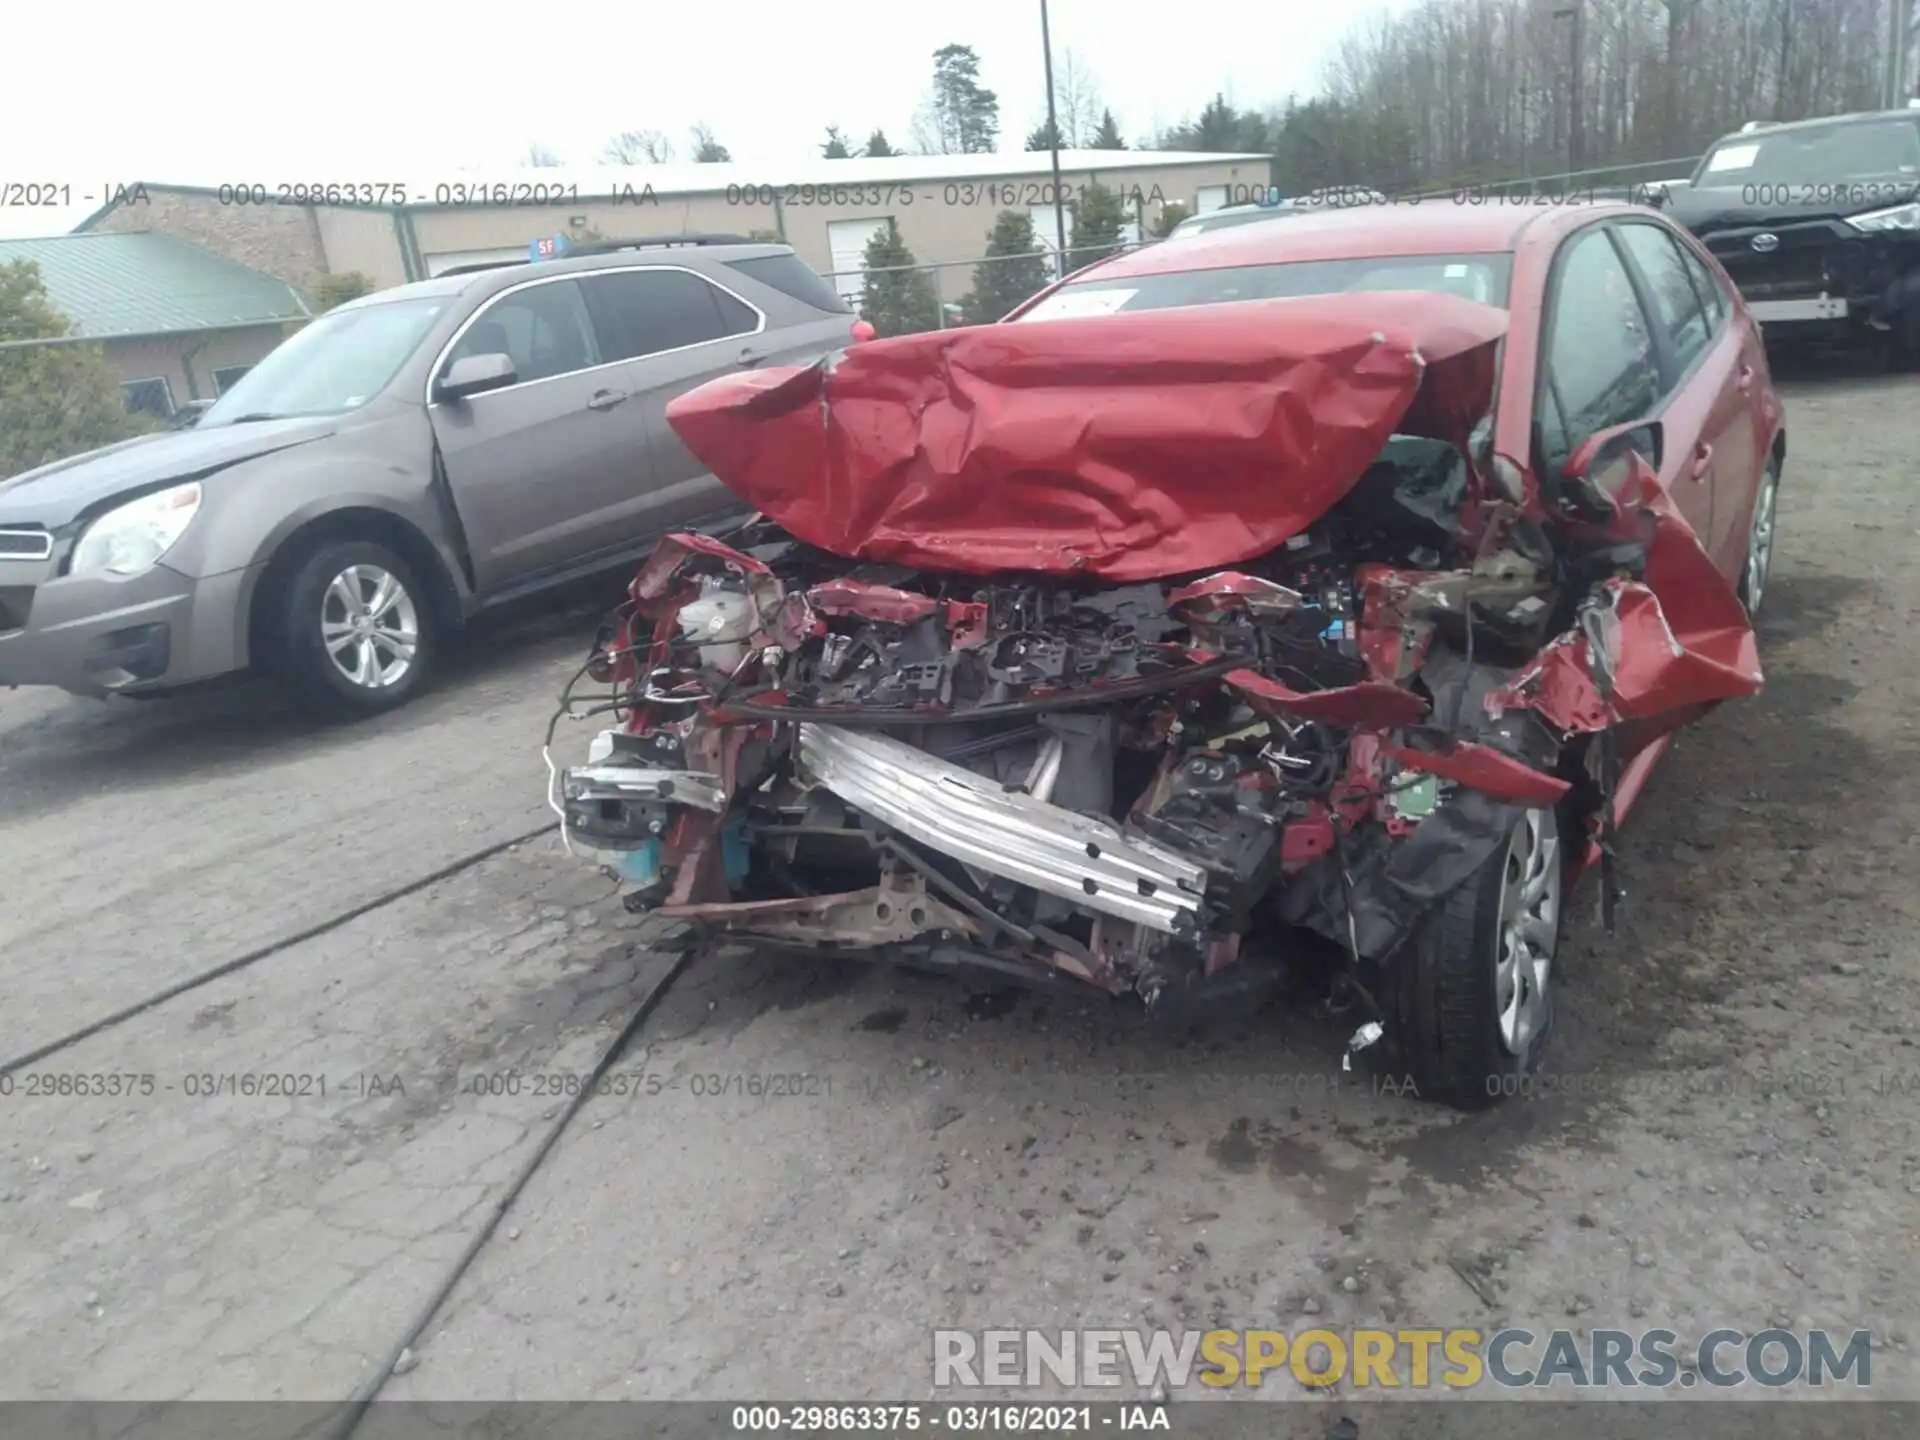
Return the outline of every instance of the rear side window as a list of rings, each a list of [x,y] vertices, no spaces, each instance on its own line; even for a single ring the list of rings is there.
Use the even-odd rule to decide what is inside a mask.
[[[726,262],[728,267],[787,296],[813,308],[835,314],[852,314],[850,307],[837,291],[795,254],[788,253]]]
[[[1547,347],[1550,394],[1543,421],[1547,465],[1556,472],[1577,445],[1596,431],[1646,416],[1659,398],[1660,388],[1647,320],[1610,236],[1597,228],[1578,235],[1562,259],[1555,285]]]
[[[1662,228],[1648,224],[1629,224],[1619,227],[1618,234],[1646,280],[1654,306],[1655,318],[1674,355],[1677,373],[1684,373],[1706,349],[1713,327],[1702,307],[1680,248]]]
[[[760,321],[756,312],[695,273],[683,269],[663,268],[593,274],[583,277],[596,331],[609,358],[632,359],[755,331]]]

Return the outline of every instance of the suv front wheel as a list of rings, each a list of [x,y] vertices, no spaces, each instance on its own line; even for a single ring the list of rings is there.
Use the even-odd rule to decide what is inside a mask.
[[[369,714],[392,709],[410,700],[423,685],[437,655],[438,641],[430,599],[414,568],[390,547],[372,540],[325,543],[297,567],[286,589],[280,625],[282,666],[292,687],[306,700],[340,713]]]

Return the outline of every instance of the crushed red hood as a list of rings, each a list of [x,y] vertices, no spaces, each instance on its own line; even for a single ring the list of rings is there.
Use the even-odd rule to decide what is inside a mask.
[[[736,493],[801,540],[848,558],[978,574],[1013,571],[1134,581],[1234,564],[1268,552],[1321,517],[1351,489],[1395,432],[1462,442],[1490,405],[1504,311],[1441,294],[1379,293],[1308,297],[953,329],[861,344],[816,365],[729,375],[673,400],[666,417],[691,451]]]

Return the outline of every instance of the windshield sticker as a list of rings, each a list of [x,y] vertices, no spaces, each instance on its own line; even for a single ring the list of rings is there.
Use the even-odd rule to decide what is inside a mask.
[[[1068,288],[1050,297],[1025,318],[1029,320],[1063,318],[1112,314],[1119,310],[1138,293],[1137,289],[1082,289]]]
[[[1468,274],[1468,266],[1463,263],[1451,263],[1444,267],[1444,278],[1451,279],[1465,278]]]
[[[1752,167],[1760,148],[1758,142],[1727,147],[1715,153],[1709,160],[1707,167],[1708,172],[1743,169]]]

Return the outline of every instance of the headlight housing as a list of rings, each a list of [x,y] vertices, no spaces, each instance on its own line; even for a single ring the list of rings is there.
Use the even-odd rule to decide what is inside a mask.
[[[1914,202],[1850,217],[1848,223],[1858,230],[1873,233],[1892,231],[1920,231],[1920,202]]]
[[[199,482],[190,482],[144,496],[107,512],[87,527],[74,549],[68,573],[75,575],[102,573],[123,576],[138,574],[154,566],[180,538],[202,504],[202,487]]]

